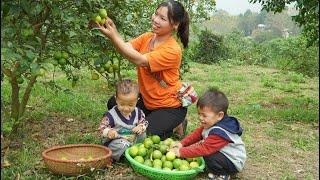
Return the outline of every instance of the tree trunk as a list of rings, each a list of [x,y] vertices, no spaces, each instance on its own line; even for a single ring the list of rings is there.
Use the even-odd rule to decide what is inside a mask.
[[[22,116],[24,114],[26,106],[28,102],[30,95],[32,89],[36,81],[37,77],[38,76],[32,76],[25,90],[24,95],[20,104],[19,108],[20,116]]]
[[[11,101],[12,99],[11,104],[11,118],[12,118],[17,122],[20,116],[19,107],[20,107],[19,96],[19,90],[20,90],[17,82],[17,78],[18,77],[14,76],[12,77],[11,78],[11,93],[12,91],[11,96],[12,94]]]

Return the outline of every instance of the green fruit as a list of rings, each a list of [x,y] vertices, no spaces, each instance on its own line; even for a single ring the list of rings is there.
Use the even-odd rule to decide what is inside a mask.
[[[189,166],[189,162],[187,160],[183,160],[182,159],[181,164],[185,164],[185,165]]]
[[[159,159],[155,159],[153,162],[153,167],[157,166],[162,167],[162,163],[163,164],[161,160]]]
[[[99,73],[104,73],[105,71],[106,70],[102,67],[101,66],[98,70]]]
[[[94,80],[98,80],[99,78],[99,74],[95,73],[97,72],[92,72],[91,75],[91,79]]]
[[[94,20],[97,24],[101,24],[100,23],[102,19],[99,15],[97,15]]]
[[[18,76],[17,81],[18,84],[22,84],[24,81],[25,80],[21,77],[19,77]]]
[[[113,73],[114,71],[112,66],[110,66],[107,70],[108,73]]]
[[[168,138],[164,140],[164,144],[168,146],[170,146],[173,141],[174,143],[173,139],[169,138]]]
[[[159,149],[163,155],[164,154],[167,152],[168,146],[163,144],[162,144],[160,146],[159,144]]]
[[[147,152],[147,149],[144,147],[139,147],[138,154],[138,155],[143,157],[146,156]]]
[[[170,161],[165,161],[163,164],[163,168],[169,168],[170,170],[173,169],[173,163]]]
[[[149,166],[149,167],[153,167],[152,161],[150,159],[146,159],[143,164]]]
[[[175,159],[173,162],[173,166],[175,169],[179,169],[179,168],[181,164],[181,159]]]
[[[62,56],[61,52],[55,52],[54,57],[56,60],[59,60]]]
[[[137,156],[133,159],[136,161],[143,164],[144,162],[144,160],[142,156]]]
[[[151,140],[152,140],[154,144],[159,144],[161,140],[159,136],[157,135],[153,135],[152,137],[151,135]],[[114,66],[113,68],[115,69]]]
[[[62,52],[62,56],[64,59],[68,59],[69,56],[67,52]]]
[[[58,62],[60,65],[65,65],[66,63],[66,59],[62,58],[60,58]]]
[[[143,143],[145,147],[145,148],[149,148],[153,145],[153,141],[149,138],[146,138]]]
[[[106,23],[106,19],[104,18],[102,18],[100,22],[100,25],[104,25]]]
[[[39,73],[40,76],[44,76],[46,72],[46,70],[42,68],[40,68]]]
[[[106,9],[99,9],[99,14],[101,18],[106,18],[107,17],[107,13]]]
[[[166,156],[162,156],[161,159],[162,162],[165,162],[166,160]]]
[[[113,64],[112,66],[115,71],[119,69],[119,68],[118,64]]]
[[[198,162],[193,161],[193,162],[190,163],[190,168],[194,169],[192,168],[198,168],[199,166]]]
[[[173,161],[176,157],[175,153],[171,151],[170,151],[166,153],[166,159],[169,161]]]
[[[133,158],[137,156],[138,154],[139,148],[137,146],[133,146],[131,147],[130,147],[129,151],[129,155]]]
[[[152,157],[155,159],[161,159],[162,155],[162,153],[158,150],[154,150],[152,154]]]
[[[185,171],[190,169],[188,165],[185,164],[181,164],[179,168],[180,171]]]
[[[164,167],[163,170],[171,171],[173,169],[167,168],[169,167]]]

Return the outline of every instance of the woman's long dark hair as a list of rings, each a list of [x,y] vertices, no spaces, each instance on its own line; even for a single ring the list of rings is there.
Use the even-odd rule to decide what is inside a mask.
[[[175,24],[179,23],[179,25],[177,31],[178,38],[180,39],[184,47],[184,48],[188,47],[189,37],[189,17],[188,13],[185,9],[181,3],[173,0],[169,0],[169,1],[161,3],[158,7],[157,9],[159,9],[161,7],[167,7],[168,9],[168,17],[171,24]]]

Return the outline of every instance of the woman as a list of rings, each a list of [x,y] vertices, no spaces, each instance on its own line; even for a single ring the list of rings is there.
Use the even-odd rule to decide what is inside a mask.
[[[163,139],[171,136],[175,128],[184,121],[187,113],[187,108],[182,107],[177,95],[178,90],[183,86],[179,79],[180,74],[179,72],[182,56],[182,51],[180,46],[174,36],[175,31],[185,49],[188,45],[189,37],[189,16],[182,4],[176,1],[170,0],[160,4],[157,8],[151,19],[152,23],[152,32],[147,32],[136,38],[128,42],[124,41],[118,32],[116,27],[112,20],[108,18],[104,26],[96,24],[100,31],[108,38],[109,38],[120,54],[137,66],[138,81],[141,94],[140,102],[136,105],[144,110],[149,125],[147,129],[147,134],[153,134],[158,135]],[[111,108],[116,104],[113,96],[108,102],[108,108]]]

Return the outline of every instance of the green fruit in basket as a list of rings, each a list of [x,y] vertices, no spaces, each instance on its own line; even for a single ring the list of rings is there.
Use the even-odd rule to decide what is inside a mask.
[[[139,148],[137,146],[133,146],[131,147],[130,147],[129,151],[129,155],[133,158],[137,156],[138,154]]]
[[[154,150],[152,154],[153,159],[161,159],[162,155],[161,151],[158,150]]]
[[[179,168],[180,171],[186,171],[190,169],[188,165],[184,164],[181,164]]]
[[[189,166],[189,162],[187,160],[183,159],[182,161],[181,159],[181,164],[185,164],[185,165]]]
[[[149,167],[153,167],[153,164],[151,160],[150,159],[146,159],[143,164],[149,166]]]
[[[133,159],[136,161],[143,164],[144,162],[144,160],[142,156],[137,156]]]
[[[194,161],[192,162],[190,162],[190,167],[191,169],[196,168],[200,167],[199,166],[199,163]]]
[[[160,145],[159,146],[159,152],[160,150],[162,154],[165,154],[167,152],[168,146],[163,144],[162,144]]]
[[[147,149],[144,147],[139,147],[138,151],[138,155],[143,157],[146,156],[147,152]]]
[[[166,159],[169,161],[173,161],[176,157],[175,153],[171,151],[170,151],[166,153]]]
[[[168,146],[170,146],[173,141],[174,143],[173,139],[169,138],[168,138],[164,140],[164,144]]]
[[[155,159],[153,162],[153,167],[158,166],[162,167],[162,163],[163,164],[161,160],[159,159]]]
[[[67,158],[63,156],[62,158],[61,156],[61,160],[69,160]]]
[[[164,166],[163,170],[171,171],[172,169],[165,167]]]
[[[153,135],[152,137],[151,135],[151,140],[152,140],[154,144],[159,144],[161,140],[161,138],[157,135]]]
[[[162,166],[155,165],[157,166],[153,166],[153,168],[158,169],[162,169]]]
[[[175,169],[179,169],[180,166],[182,162],[181,163],[181,159],[175,159],[173,162],[173,166]]]
[[[162,156],[161,159],[162,162],[165,162],[166,160],[166,156]]]
[[[146,138],[143,143],[145,147],[145,148],[149,148],[153,145],[153,141],[149,138]]]
[[[163,168],[169,168],[170,170],[173,169],[173,163],[170,161],[165,161],[163,164]]]

